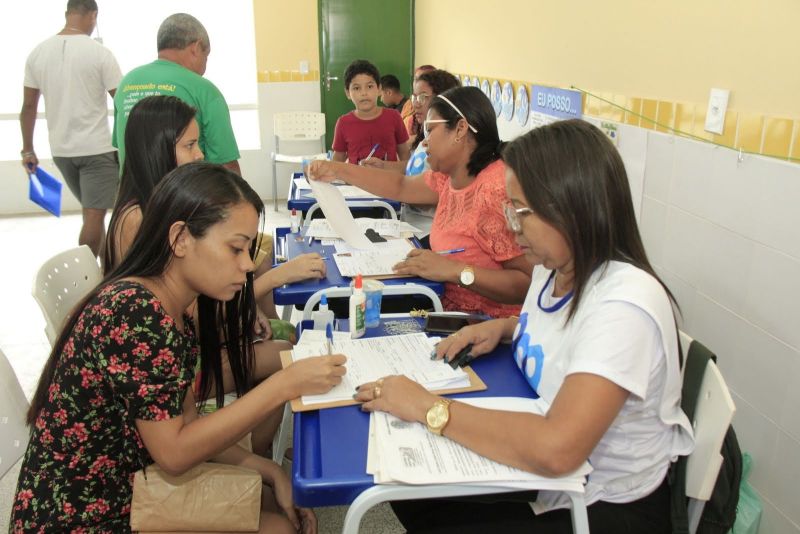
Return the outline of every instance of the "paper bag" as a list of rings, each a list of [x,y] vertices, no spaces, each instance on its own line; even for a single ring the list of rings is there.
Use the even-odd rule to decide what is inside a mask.
[[[130,524],[132,531],[188,531],[205,532],[209,531],[252,532],[259,530],[262,478],[256,471],[236,466],[212,463],[204,463],[177,477],[169,476],[155,464],[146,468],[146,477],[142,470],[135,473],[131,509]]]

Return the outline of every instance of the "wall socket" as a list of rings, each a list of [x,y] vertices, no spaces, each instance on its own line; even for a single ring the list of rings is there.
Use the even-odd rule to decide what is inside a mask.
[[[709,132],[720,135],[723,133],[725,116],[727,109],[730,93],[730,91],[725,89],[711,88],[704,129]]]
[[[300,73],[303,74],[308,74],[309,72],[309,63],[307,60],[303,60],[299,62]]]

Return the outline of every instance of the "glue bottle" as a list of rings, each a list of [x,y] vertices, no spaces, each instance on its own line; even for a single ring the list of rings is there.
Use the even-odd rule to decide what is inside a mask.
[[[296,209],[294,207],[291,212],[290,222],[291,228],[291,233],[297,233],[299,230],[299,216]]]
[[[326,295],[322,294],[318,310],[312,312],[313,328],[315,330],[326,330],[327,324],[333,325],[334,319],[334,312],[329,310],[328,303]]]
[[[358,338],[364,335],[366,328],[365,322],[366,304],[366,297],[363,290],[362,276],[359,273],[356,277],[352,294],[349,298],[349,322],[351,338]]]

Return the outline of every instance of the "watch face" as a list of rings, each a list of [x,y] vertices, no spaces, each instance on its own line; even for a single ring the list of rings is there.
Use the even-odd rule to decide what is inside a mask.
[[[431,428],[438,428],[442,426],[446,421],[448,413],[444,405],[438,402],[429,409],[426,415],[426,420],[428,424]]]
[[[470,270],[465,270],[460,273],[460,280],[463,285],[471,285],[474,281],[474,272]]]

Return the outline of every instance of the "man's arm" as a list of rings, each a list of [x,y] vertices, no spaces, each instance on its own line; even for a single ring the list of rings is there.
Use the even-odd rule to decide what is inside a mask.
[[[242,176],[240,166],[238,162],[238,160],[233,160],[226,163],[222,164],[224,167]]]
[[[24,86],[24,94],[23,103],[19,117],[23,143],[21,154],[22,158],[22,165],[30,172],[34,171],[38,165],[38,159],[36,156],[33,145],[33,137],[40,94],[40,90]]]

